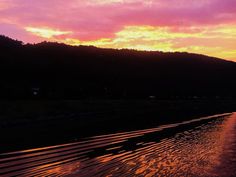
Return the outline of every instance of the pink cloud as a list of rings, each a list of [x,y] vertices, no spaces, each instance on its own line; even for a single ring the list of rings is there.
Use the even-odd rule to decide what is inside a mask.
[[[82,40],[89,40],[103,38],[109,38],[113,37],[115,32],[120,31],[124,26],[133,25],[170,26],[177,28],[184,26],[197,26],[212,25],[232,23],[236,23],[236,0],[191,0],[193,1],[185,0],[149,0],[145,1],[137,0],[104,0],[100,1],[94,0],[72,0],[68,1],[62,0],[42,0],[38,1],[34,0],[9,0],[4,3],[5,7],[8,4],[15,5],[0,10],[0,22],[8,20],[17,28],[22,28],[27,26],[38,27],[49,27],[66,31],[73,31],[72,37]],[[4,33],[6,30],[3,31],[0,27],[0,33]]]

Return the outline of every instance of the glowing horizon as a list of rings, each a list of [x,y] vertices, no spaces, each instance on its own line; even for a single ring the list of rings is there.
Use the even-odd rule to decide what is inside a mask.
[[[229,60],[236,61],[236,0],[230,0],[223,1],[219,0],[168,0],[145,0],[147,1],[136,0],[72,0],[68,2],[61,0],[53,0],[49,1],[45,0],[38,1],[30,0],[0,0],[0,33],[27,43],[36,43],[46,41],[62,42],[71,45],[93,45],[98,47],[122,49],[122,48],[142,50],[171,52],[175,51],[197,53],[221,58]]]

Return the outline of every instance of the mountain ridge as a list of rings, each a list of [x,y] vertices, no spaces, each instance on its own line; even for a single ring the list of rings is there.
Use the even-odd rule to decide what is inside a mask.
[[[112,50],[117,52],[121,52],[126,51],[139,53],[158,54],[187,54],[192,55],[203,56],[218,60],[224,60],[224,61],[236,63],[235,61],[233,61],[221,58],[203,54],[196,53],[182,52],[177,51],[175,52],[166,52],[155,50],[157,51],[140,50],[136,49],[120,48],[122,49],[108,48],[104,48],[91,45],[81,45],[75,46],[77,45],[71,45],[59,42],[41,41],[43,42],[35,43],[36,44],[28,43],[24,44],[22,41],[15,39],[2,35],[0,35],[0,43],[2,43],[7,40],[12,42],[19,46],[19,45],[26,46],[31,46],[29,45],[38,46],[45,46],[43,47],[49,46],[50,48],[50,46],[54,47],[55,46],[68,47],[81,48],[85,48],[97,50],[104,50],[104,51],[108,50]]]
[[[48,42],[44,42],[37,44],[23,44],[21,41],[13,40],[7,37],[0,37],[0,78],[2,81],[0,88],[0,98],[57,98],[66,99],[95,98],[147,98],[152,95],[159,98],[194,97],[235,97],[236,83],[235,84],[236,68],[235,62],[207,56],[199,54],[194,54],[183,52],[166,53],[162,52],[127,50],[129,49],[105,49],[88,46],[71,46],[64,44]]]

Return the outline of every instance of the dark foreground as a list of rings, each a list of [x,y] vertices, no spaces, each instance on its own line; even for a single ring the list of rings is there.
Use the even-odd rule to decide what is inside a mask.
[[[47,147],[0,154],[0,177],[19,176],[65,176],[72,177],[83,176],[87,177],[102,176],[189,176],[211,176],[227,177],[236,176],[236,113],[223,114],[205,117],[179,123],[164,125],[154,128],[97,136],[82,139],[77,142]]]
[[[170,100],[144,100],[87,100],[73,101],[59,100],[50,101],[46,100],[24,101],[0,101],[0,152],[5,152],[53,145],[74,142],[82,138],[98,135],[115,133],[149,128],[161,125],[184,121],[199,117],[235,111],[236,105],[236,101],[230,100]]]
[[[122,132],[145,129],[152,127],[156,127],[165,124],[170,124],[193,119],[199,117],[235,111],[236,106],[236,102],[232,100],[220,100],[216,99],[210,100],[160,100],[155,100],[148,99],[144,100],[90,100],[70,101],[62,100],[46,101],[42,100],[30,101],[0,101],[0,152],[7,152],[25,149],[77,142],[82,138],[105,134],[112,134]]]

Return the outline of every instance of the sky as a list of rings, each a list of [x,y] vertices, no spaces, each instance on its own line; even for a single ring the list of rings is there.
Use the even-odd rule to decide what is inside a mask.
[[[46,41],[62,42],[71,45],[92,45],[105,48],[124,48],[153,51],[168,51],[172,52],[176,51],[198,53],[230,60],[236,61],[236,0],[0,0],[0,33],[15,39],[21,40],[25,43],[36,43]]]

